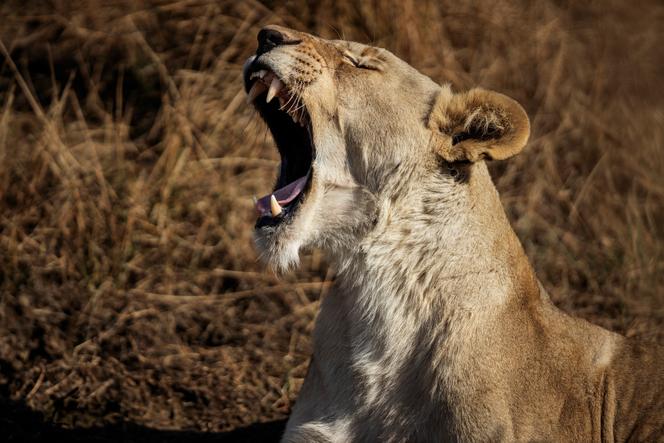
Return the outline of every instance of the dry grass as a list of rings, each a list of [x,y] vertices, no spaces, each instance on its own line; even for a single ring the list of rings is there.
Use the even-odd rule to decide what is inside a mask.
[[[286,416],[306,370],[312,321],[331,274],[319,252],[306,257],[304,269],[280,281],[261,270],[251,243],[252,196],[271,188],[278,160],[265,127],[245,105],[240,76],[242,61],[255,50],[255,35],[263,24],[280,23],[328,37],[342,36],[386,47],[435,79],[463,89],[477,84],[507,93],[523,103],[532,119],[533,134],[527,152],[492,169],[508,212],[545,286],[561,308],[619,332],[659,341],[664,340],[664,98],[662,57],[664,8],[655,2],[597,1],[593,2],[423,1],[352,2],[166,0],[3,2],[0,9],[2,61],[0,77],[0,381],[4,394],[44,413],[46,418],[73,428],[124,420],[157,428],[216,430]]]

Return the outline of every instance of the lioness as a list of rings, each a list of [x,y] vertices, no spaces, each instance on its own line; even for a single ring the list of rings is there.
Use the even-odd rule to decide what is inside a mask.
[[[284,442],[573,441],[655,441],[664,437],[663,350],[645,348],[619,335],[564,314],[550,302],[507,219],[484,160],[502,160],[521,152],[529,136],[529,120],[521,105],[504,95],[479,88],[455,94],[448,85],[440,86],[386,50],[346,41],[332,41],[277,26],[260,30],[258,50],[244,65],[244,80],[249,99],[269,126],[283,161],[274,192],[255,201],[259,215],[255,230],[259,251],[279,271],[297,265],[300,248],[316,246],[330,253],[339,269],[333,292],[323,299],[314,334],[314,349],[309,371],[283,437]]]

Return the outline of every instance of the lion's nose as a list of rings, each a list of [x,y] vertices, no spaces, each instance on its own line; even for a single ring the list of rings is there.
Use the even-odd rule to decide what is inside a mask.
[[[285,37],[282,33],[274,29],[266,28],[268,29],[262,29],[258,34],[258,43],[257,56],[267,52],[276,47],[284,43]]]
[[[260,30],[258,34],[258,47],[256,54],[259,56],[267,52],[280,45],[298,43],[300,40],[283,28],[276,26],[269,26]]]

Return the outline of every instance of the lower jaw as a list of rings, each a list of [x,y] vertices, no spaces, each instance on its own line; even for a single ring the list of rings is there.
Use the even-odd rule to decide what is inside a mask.
[[[310,170],[310,176],[300,194],[288,205],[282,208],[283,212],[277,216],[265,215],[261,215],[256,221],[255,226],[255,230],[266,228],[276,229],[280,227],[290,225],[298,215],[302,205],[307,198],[310,192],[313,180],[313,172]]]
[[[258,218],[255,224],[255,228],[256,230],[267,227],[275,228],[287,225],[291,223],[295,217],[297,217],[300,206],[303,202],[303,196],[299,196],[296,200],[286,207],[283,208],[282,214],[275,216],[265,215]]]

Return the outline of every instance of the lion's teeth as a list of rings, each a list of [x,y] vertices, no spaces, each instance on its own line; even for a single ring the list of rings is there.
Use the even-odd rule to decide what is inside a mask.
[[[261,93],[265,91],[266,87],[263,83],[262,83],[258,81],[254,83],[247,96],[247,101],[248,103],[252,103]]]
[[[299,118],[297,113],[293,113],[291,116],[293,121],[296,123],[300,122],[299,121]]]
[[[274,195],[271,195],[270,201],[271,211],[272,216],[275,217],[282,213],[282,208],[279,204],[277,200]]]
[[[279,96],[278,95],[278,99],[280,104],[280,109],[285,107],[286,101],[283,97]]]
[[[269,103],[279,92],[282,88],[283,87],[283,83],[276,77],[274,77],[269,87],[266,99],[266,102]]]
[[[258,75],[261,79],[264,78],[267,73],[267,70],[261,70],[257,73]]]

